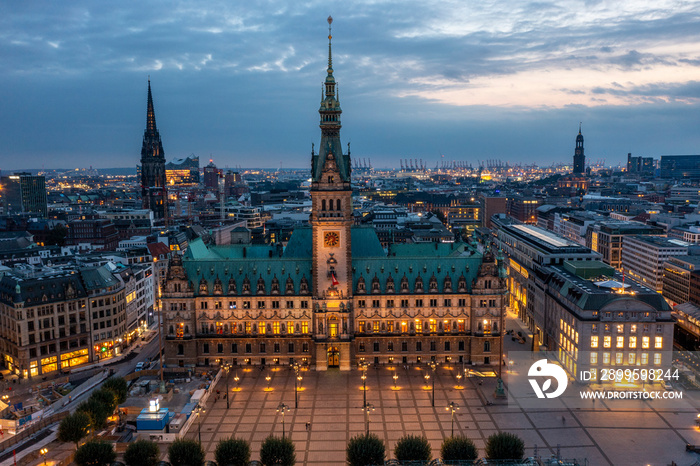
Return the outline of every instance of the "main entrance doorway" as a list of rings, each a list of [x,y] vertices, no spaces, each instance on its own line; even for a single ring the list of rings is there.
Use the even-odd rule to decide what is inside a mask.
[[[328,367],[331,368],[338,368],[339,366],[339,361],[340,353],[337,347],[329,347],[328,352]]]

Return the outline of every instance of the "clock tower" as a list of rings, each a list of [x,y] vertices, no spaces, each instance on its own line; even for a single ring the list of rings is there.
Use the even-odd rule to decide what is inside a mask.
[[[312,181],[311,189],[312,209],[310,221],[313,231],[313,264],[314,334],[318,344],[316,358],[317,370],[333,366],[349,370],[350,353],[349,336],[352,332],[351,313],[352,277],[351,250],[352,200],[350,153],[343,154],[340,138],[340,116],[342,112],[339,104],[338,93],[332,67],[331,32],[332,17],[328,17],[329,33],[328,65],[319,112],[320,116],[321,140],[317,154],[312,147],[311,165]]]

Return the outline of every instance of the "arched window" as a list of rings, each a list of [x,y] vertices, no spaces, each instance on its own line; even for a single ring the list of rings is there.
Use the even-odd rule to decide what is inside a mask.
[[[333,204],[334,205],[333,199],[329,199],[329,210],[332,211],[334,210]]]
[[[338,199],[336,201],[336,210],[340,211],[341,209],[341,201],[342,200]]]
[[[326,211],[326,201],[324,198],[322,201],[322,209],[320,210],[325,211]]]

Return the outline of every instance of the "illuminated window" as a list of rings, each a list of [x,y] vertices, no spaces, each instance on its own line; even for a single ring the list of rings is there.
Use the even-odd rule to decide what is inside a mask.
[[[365,321],[358,321],[358,329],[359,333],[364,333],[365,329]]]
[[[635,349],[637,345],[637,337],[633,336],[632,335],[629,339],[629,348],[631,349]]]
[[[618,324],[617,327],[617,332],[620,333],[624,333],[624,324]]]
[[[610,353],[606,352],[604,352],[603,355],[603,364],[609,364],[610,362]]]
[[[648,363],[648,353],[642,353],[641,356],[641,364],[643,365],[647,365]]]
[[[408,325],[406,321],[402,321],[401,324],[401,332],[403,333],[407,333],[408,329]]]
[[[579,342],[579,334],[577,330],[575,333],[574,331],[575,339],[575,343],[578,344]]]
[[[288,321],[287,324],[287,333],[289,334],[293,334],[294,332],[294,324],[292,321]]]
[[[274,323],[273,321],[273,333],[275,334],[279,334],[280,332],[280,323],[279,321],[275,321]]]
[[[654,353],[654,364],[656,365],[660,365],[662,360],[661,355],[661,353]]]
[[[597,364],[598,360],[598,353],[594,352],[590,353],[590,363],[593,364]]]
[[[251,322],[245,322],[245,332],[246,334],[250,334],[252,329]]]
[[[617,365],[621,365],[623,361],[623,353],[619,352],[615,353],[615,364]]]
[[[437,321],[436,321],[433,319],[431,319],[430,322],[430,332],[433,333],[437,332]]]
[[[622,336],[618,336],[616,339],[616,348],[623,348],[624,346],[624,337]]]
[[[648,336],[644,336],[643,338],[642,336],[642,348],[644,349],[648,349],[649,347],[649,338]]]
[[[661,349],[663,346],[663,337],[661,336],[656,336],[655,339],[655,348],[657,349]]]
[[[637,329],[637,325],[635,324],[631,324],[630,329],[630,333],[636,333]]]
[[[416,331],[417,332],[422,332],[422,321],[418,320],[417,319],[415,323]]]
[[[591,348],[598,348],[599,342],[599,337],[597,336],[592,336],[591,339]]]
[[[378,333],[380,330],[380,321],[373,321],[373,331],[374,333]]]
[[[266,326],[264,322],[259,322],[258,325],[258,333],[262,335],[266,333]]]
[[[304,321],[303,323],[302,321],[302,333],[305,334],[309,333],[309,325],[308,321]]]
[[[604,348],[610,348],[611,346],[611,336],[605,336],[604,339]]]
[[[628,356],[628,364],[633,365],[635,364],[635,359],[636,354],[634,353],[629,353]]]

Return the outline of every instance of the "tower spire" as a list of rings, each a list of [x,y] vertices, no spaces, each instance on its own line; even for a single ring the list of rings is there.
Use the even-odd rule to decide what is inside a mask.
[[[157,133],[157,131],[154,108],[152,95],[151,88],[150,77],[149,75],[148,84],[148,88],[147,111],[147,120],[146,131],[151,134]]]
[[[332,30],[331,26],[333,19],[330,15],[327,19],[329,30],[328,37],[329,45],[327,75],[324,81],[321,104],[319,110],[321,134],[322,138],[318,153],[314,157],[312,163],[312,177],[317,183],[320,179],[327,160],[333,160],[332,164],[338,172],[329,178],[344,182],[350,182],[350,168],[349,157],[343,154],[340,142],[341,116],[342,111],[338,101],[337,84],[333,75],[332,60]]]
[[[328,15],[330,16],[327,18],[329,33],[328,38],[329,42],[328,61],[328,74],[332,76],[333,72],[332,65],[332,54],[331,39],[332,41],[331,27],[333,20],[332,16]]]

